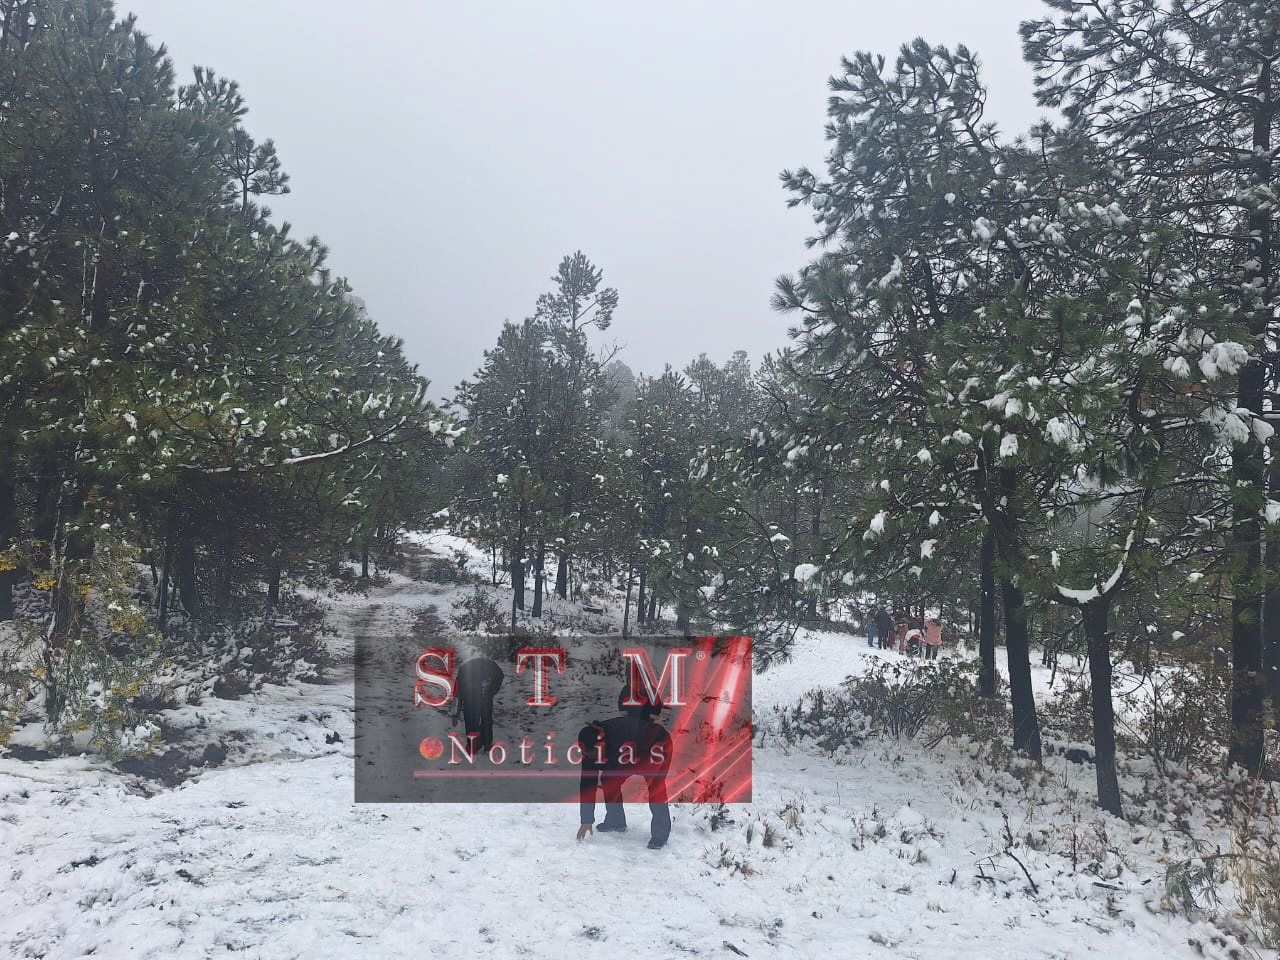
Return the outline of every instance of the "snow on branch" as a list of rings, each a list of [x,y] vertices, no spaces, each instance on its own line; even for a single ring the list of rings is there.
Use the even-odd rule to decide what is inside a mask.
[[[1127,536],[1123,554],[1115,569],[1104,583],[1084,590],[1066,587],[1060,584],[1055,584],[1055,590],[1059,599],[1066,604],[1078,607],[1109,596],[1119,585],[1125,573],[1137,535],[1137,524],[1135,523]]]

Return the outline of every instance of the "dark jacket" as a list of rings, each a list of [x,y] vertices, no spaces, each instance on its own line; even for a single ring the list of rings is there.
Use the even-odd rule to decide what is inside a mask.
[[[876,614],[875,619],[878,634],[882,638],[889,638],[893,632],[894,626],[889,613],[885,609],[881,608]]]
[[[491,701],[502,685],[505,675],[496,662],[486,658],[474,658],[462,664],[457,670],[457,696],[463,704]]]
[[[457,696],[461,707],[467,736],[477,735],[476,748],[486,750],[493,745],[494,697],[502,685],[504,674],[498,664],[488,658],[474,658],[460,665],[457,675]]]
[[[669,770],[672,756],[672,745],[669,733],[658,723],[629,716],[617,716],[594,725],[584,726],[577,737],[583,751],[581,766],[580,792],[581,824],[594,824],[596,792],[602,778],[615,778],[617,790],[621,790],[621,782],[631,775],[642,775],[648,782],[650,803],[665,801],[665,776]],[[606,800],[614,792],[610,783],[606,788]]]

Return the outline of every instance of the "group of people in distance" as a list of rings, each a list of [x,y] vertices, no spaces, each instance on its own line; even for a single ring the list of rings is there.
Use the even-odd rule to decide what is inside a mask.
[[[900,611],[892,617],[886,608],[880,607],[866,623],[868,646],[873,648],[890,649],[913,656],[922,654],[925,660],[936,660],[942,641],[942,625],[937,622]]]

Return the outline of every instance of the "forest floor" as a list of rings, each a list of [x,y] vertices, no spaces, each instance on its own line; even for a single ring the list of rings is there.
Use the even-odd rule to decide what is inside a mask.
[[[754,678],[757,739],[752,803],[730,805],[726,821],[705,805],[676,805],[671,841],[663,851],[646,850],[648,810],[634,807],[631,832],[576,841],[577,810],[557,805],[353,804],[353,661],[355,643],[403,643],[420,611],[432,604],[444,616],[475,589],[392,574],[366,594],[329,597],[333,664],[325,682],[272,686],[239,700],[208,699],[165,716],[194,752],[215,744],[227,757],[171,787],[122,772],[90,757],[32,760],[0,758],[0,956],[59,958],[314,957],[604,957],[950,958],[992,954],[1013,958],[1081,958],[1101,953],[1129,958],[1277,957],[1253,944],[1233,914],[1234,887],[1197,917],[1167,909],[1165,881],[1169,864],[1232,841],[1194,777],[1153,788],[1140,763],[1125,766],[1127,822],[1093,808],[1093,769],[1053,755],[1039,769],[1014,761],[996,765],[976,746],[948,741],[932,749],[911,741],[879,740],[833,750],[779,736],[781,711],[816,687],[829,687],[896,653],[868,650],[864,639],[842,634],[801,633],[793,661]],[[417,539],[420,548],[450,559],[461,542],[439,535]],[[1041,691],[1048,690],[1049,671],[1036,672]],[[503,738],[501,699],[495,732]]]

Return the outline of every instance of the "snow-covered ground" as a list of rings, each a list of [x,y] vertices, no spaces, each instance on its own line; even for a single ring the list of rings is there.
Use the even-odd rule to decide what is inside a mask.
[[[446,587],[392,574],[388,585],[331,603],[336,668],[330,682],[275,687],[238,701],[209,699],[167,717],[200,741],[225,745],[228,760],[169,790],[142,784],[85,757],[33,762],[0,758],[0,849],[4,852],[0,907],[0,957],[308,957],[757,957],[1070,958],[1104,954],[1133,958],[1250,956],[1216,927],[1162,909],[1165,863],[1186,846],[1146,820],[1131,826],[1092,809],[1092,769],[1049,757],[1043,770],[994,767],[963,747],[877,740],[832,754],[809,742],[789,746],[775,735],[776,711],[815,687],[832,685],[886,654],[844,634],[800,634],[794,661],[755,679],[758,726],[753,803],[729,807],[729,821],[713,821],[710,807],[677,806],[671,842],[661,851],[646,850],[648,810],[633,807],[631,832],[575,842],[576,808],[559,805],[354,805],[350,667],[354,639],[406,634],[415,612],[431,602],[443,614],[473,587]],[[416,541],[444,556],[469,547],[443,534]]]

